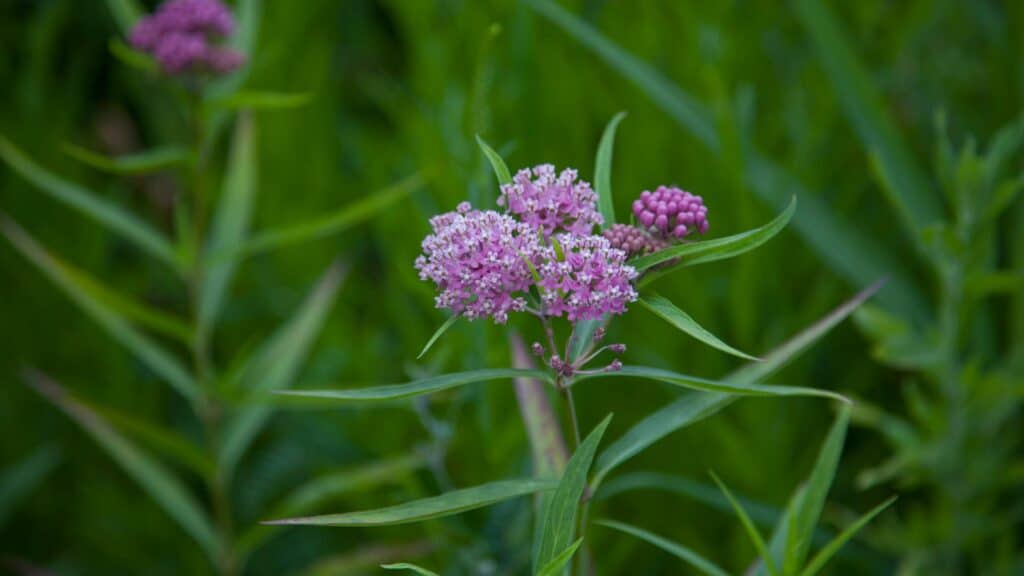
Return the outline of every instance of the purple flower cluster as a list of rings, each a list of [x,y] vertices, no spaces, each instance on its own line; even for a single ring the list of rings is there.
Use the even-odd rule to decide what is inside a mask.
[[[545,237],[557,232],[567,232],[575,234],[590,234],[593,226],[603,224],[603,219],[597,209],[597,195],[588,183],[577,179],[578,174],[576,170],[568,168],[557,174],[554,165],[544,164],[531,168],[522,169],[515,176],[512,183],[503,185],[497,203],[525,223],[542,230]]]
[[[539,285],[545,315],[556,317],[566,315],[569,321],[598,319],[605,314],[620,314],[625,312],[627,303],[634,301],[639,297],[630,282],[638,275],[634,268],[625,264],[627,253],[612,247],[607,238],[593,235],[558,234],[553,237],[553,245],[545,248],[546,256],[537,269],[541,279]]]
[[[236,51],[218,45],[214,42],[228,36],[233,32],[235,24],[230,10],[218,0],[167,0],[151,15],[142,18],[131,31],[130,42],[134,47],[148,53],[156,59],[165,73],[175,75],[199,72],[226,73],[238,68],[244,61],[244,57]]]
[[[674,187],[659,186],[655,192],[643,191],[639,199],[635,200],[632,205],[632,210],[638,222],[648,229],[652,229],[662,237],[680,239],[695,231],[704,234],[708,229],[707,210],[701,197]]]
[[[435,216],[430,222],[434,232],[422,241],[423,254],[416,259],[415,265],[421,279],[433,281],[440,291],[436,299],[436,307],[449,309],[470,319],[490,317],[498,323],[506,323],[509,311],[523,311],[527,304],[521,293],[528,290],[533,280],[527,260],[537,260],[541,250],[535,229],[497,212],[472,210],[468,202],[462,202],[455,211]]]
[[[604,231],[602,235],[609,240],[611,246],[623,251],[630,257],[649,254],[667,247],[668,242],[652,235],[643,229],[625,224],[615,224]]]

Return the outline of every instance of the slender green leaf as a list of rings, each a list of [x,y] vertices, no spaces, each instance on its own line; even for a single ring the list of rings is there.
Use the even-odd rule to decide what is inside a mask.
[[[597,460],[595,477],[592,483],[592,489],[597,489],[603,478],[615,468],[644,449],[673,432],[715,414],[740,397],[716,392],[696,392],[685,395],[648,416],[635,425],[603,451]],[[881,282],[876,282],[836,309],[765,356],[763,361],[748,364],[728,375],[724,380],[734,384],[748,385],[763,379],[784,367],[846,318],[881,287]]]
[[[317,404],[330,405],[339,403],[395,400],[430,394],[472,383],[509,379],[517,377],[528,377],[551,381],[547,371],[509,368],[507,369],[486,369],[441,375],[414,381],[409,383],[350,389],[324,390],[290,390],[278,392],[279,395],[292,397],[318,400]]]
[[[858,532],[879,514],[896,501],[897,497],[893,496],[859,518],[838,535],[813,557],[801,573],[801,576],[813,576],[818,573],[831,558]]]
[[[217,559],[221,544],[209,519],[193,496],[178,479],[157,461],[128,441],[97,414],[84,405],[68,396],[62,387],[41,373],[27,372],[24,379],[39,394],[64,412],[87,432],[111,457],[133,479],[193,538],[197,541],[212,559]]]
[[[404,563],[385,564],[381,564],[380,567],[387,570],[406,570],[411,571],[422,576],[438,576],[438,574],[434,572],[411,563]]]
[[[285,388],[291,385],[320,330],[329,312],[344,276],[344,269],[340,262],[335,262],[329,267],[291,318],[275,332],[252,359],[242,377],[248,393],[257,396]],[[228,478],[243,454],[270,414],[270,405],[255,403],[241,408],[227,426],[221,446],[219,462],[220,474]]]
[[[226,96],[214,98],[208,101],[208,106],[221,109],[230,110],[244,109],[255,110],[275,110],[296,108],[304,106],[313,100],[313,93],[290,93],[259,91],[238,91]]]
[[[737,501],[724,483],[713,472],[709,472],[713,479],[727,499],[732,508],[738,517],[761,558],[766,565],[770,574],[776,576],[778,572],[774,562],[769,554],[764,540],[759,531],[741,504]]]
[[[671,267],[688,266],[735,257],[759,247],[784,229],[795,213],[797,201],[794,195],[787,208],[774,219],[761,227],[723,238],[679,244],[635,259],[629,263],[639,271],[643,271],[665,262],[678,259],[679,263],[673,263]]]
[[[598,207],[604,219],[604,227],[609,227],[616,222],[611,182],[611,176],[615,136],[618,125],[626,116],[626,112],[620,112],[614,116],[605,129],[600,142],[595,162],[595,188],[598,199]]]
[[[29,260],[89,316],[110,334],[113,338],[130,351],[153,372],[166,381],[185,397],[193,401],[199,398],[198,386],[190,374],[175,357],[133,327],[119,314],[94,296],[88,285],[78,282],[81,272],[69,272],[69,268],[51,255],[18,225],[0,213],[0,232]]]
[[[671,554],[684,561],[703,574],[710,576],[728,576],[728,573],[713,563],[692,550],[679,544],[670,541],[652,533],[634,526],[610,520],[599,520],[597,524],[627,533],[651,544]]]
[[[621,370],[614,372],[604,372],[577,377],[576,382],[604,378],[634,377],[658,381],[682,387],[705,392],[718,392],[741,396],[813,396],[833,399],[849,403],[848,399],[841,395],[831,391],[811,388],[754,384],[733,381],[728,378],[718,381],[710,380],[673,372],[659,368],[639,366],[624,366]]]
[[[609,413],[583,441],[569,460],[558,486],[546,504],[542,515],[543,519],[540,530],[536,535],[537,543],[535,547],[536,555],[534,567],[545,567],[574,541],[580,502],[587,483],[587,478],[596,450],[612,417]]]
[[[556,576],[560,575],[569,563],[571,559],[583,542],[583,538],[581,537],[567,547],[553,558],[537,572],[537,576]]]
[[[0,470],[0,528],[4,525],[13,512],[16,506],[23,502],[57,467],[60,461],[60,454],[54,447],[46,446],[35,450],[23,459]]]
[[[727,344],[701,326],[691,317],[668,300],[660,295],[654,295],[639,301],[642,305],[683,332],[710,346],[725,352],[746,359],[756,361],[760,359],[743,352]]]
[[[108,45],[108,49],[112,55],[123,63],[144,72],[154,74],[159,72],[159,66],[155,59],[146,53],[136,50],[131,47],[119,38],[116,37],[111,39]]]
[[[422,186],[426,180],[417,173],[383,190],[375,192],[365,198],[325,216],[303,223],[297,224],[257,234],[244,248],[250,254],[279,248],[313,240],[322,239],[346,230],[366,220]]]
[[[436,330],[418,355],[417,360],[423,357],[427,352],[442,335],[458,320],[459,316],[455,315],[452,315]]]
[[[130,33],[131,29],[140,17],[142,13],[142,8],[136,0],[106,0],[108,10],[120,29],[121,33],[126,36]]]
[[[203,274],[199,288],[196,332],[199,344],[205,346],[222,307],[237,266],[237,258],[213,256],[221,253],[236,254],[245,240],[258,187],[257,150],[255,126],[249,114],[241,114],[237,122],[230,157],[219,203],[212,225],[203,266]]]
[[[276,520],[264,523],[274,525],[347,526],[377,526],[412,523],[448,516],[491,505],[509,499],[533,493],[555,489],[557,482],[552,480],[532,479],[515,479],[498,481],[463,489],[456,490],[439,495],[375,510]]]
[[[506,164],[499,154],[492,148],[477,134],[476,139],[479,146],[487,158],[491,165],[495,175],[498,181],[499,185],[510,184],[512,181],[512,176]]]
[[[60,178],[32,161],[4,137],[0,135],[0,155],[11,167],[15,171],[32,184],[55,199],[78,210],[134,243],[142,250],[180,270],[179,262],[174,249],[170,242],[161,234],[129,212],[99,197],[82,187]]]
[[[113,157],[109,157],[69,143],[64,143],[63,150],[71,157],[101,171],[124,175],[141,174],[158,171],[167,168],[185,163],[193,159],[190,152],[187,148],[171,146],[157,148],[137,153]]]

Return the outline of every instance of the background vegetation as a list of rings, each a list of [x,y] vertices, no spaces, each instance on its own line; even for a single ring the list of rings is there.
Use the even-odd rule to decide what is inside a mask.
[[[617,111],[629,111],[618,132],[612,185],[621,214],[638,191],[673,182],[705,197],[715,237],[748,229],[769,221],[795,192],[801,201],[791,228],[750,256],[684,270],[660,281],[659,290],[724,340],[753,353],[765,353],[879,277],[890,281],[853,324],[843,325],[772,381],[838,391],[859,399],[821,529],[833,532],[893,493],[901,497],[830,566],[833,573],[1018,574],[1024,572],[1020,398],[1024,392],[1024,205],[1020,198],[1024,87],[1024,5],[1014,2],[731,2],[311,0],[243,3],[261,14],[245,88],[312,94],[304,106],[252,112],[258,183],[251,228],[265,231],[333,212],[417,174],[425,183],[368,221],[317,241],[252,255],[238,269],[210,353],[228,368],[285,322],[336,258],[346,271],[333,306],[322,308],[322,328],[292,380],[296,386],[324,388],[400,381],[445,371],[509,365],[506,332],[482,322],[456,324],[422,361],[413,360],[444,317],[411,267],[430,216],[466,199],[483,206],[498,196],[492,173],[473,136],[481,133],[514,168],[544,162],[574,166],[590,179],[600,131]],[[98,408],[172,470],[188,471],[152,424],[199,444],[203,436],[185,401],[82,312],[8,241],[0,242],[0,465],[0,548],[4,569],[26,573],[33,565],[58,574],[210,573],[203,551],[81,428],[23,384],[26,366],[45,371],[79,399]],[[363,409],[277,410],[239,463],[229,496],[239,532],[272,515],[281,500],[310,478],[340,472],[345,485],[317,504],[317,513],[374,507],[529,471],[529,449],[512,388],[495,382],[420,401]],[[164,86],[111,56],[110,40],[121,35],[115,1],[10,0],[0,5],[0,133],[46,169],[82,184],[170,234],[180,180],[175,172],[128,178],[103,173],[67,154],[68,143],[115,155],[188,139]],[[835,414],[817,399],[746,399],[717,416],[668,437],[623,466],[622,475],[655,470],[657,490],[598,499],[596,513],[656,531],[741,574],[757,554],[705,473],[711,468],[737,493],[759,503],[767,524],[808,472]],[[530,540],[523,499],[437,523],[380,529],[275,529],[245,567],[250,574],[373,572],[379,562],[411,560],[453,573],[517,573]],[[0,209],[52,252],[105,284],[158,310],[186,315],[182,286],[160,263],[38,190],[4,163],[0,169]],[[626,360],[714,378],[739,365],[739,360],[703,347],[639,306],[612,326],[612,336],[630,345]],[[608,439],[676,397],[677,391],[623,379],[593,381],[576,397],[584,431],[613,411]],[[603,554],[598,573],[680,573],[679,560],[617,532],[593,527],[587,541]],[[232,130],[213,141],[216,173],[223,173]],[[203,483],[189,479],[187,489],[206,501]]]

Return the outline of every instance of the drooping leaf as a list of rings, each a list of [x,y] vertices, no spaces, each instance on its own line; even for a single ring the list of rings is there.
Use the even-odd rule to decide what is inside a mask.
[[[174,248],[167,238],[131,213],[83,188],[59,177],[36,164],[4,137],[0,135],[0,157],[10,165],[12,169],[40,190],[86,215],[135,244],[142,250],[170,265],[177,270],[181,269]]]
[[[848,403],[848,399],[837,393],[828,390],[800,387],[753,384],[733,381],[730,377],[719,381],[710,380],[673,372],[659,368],[627,365],[617,372],[605,372],[580,376],[575,381],[580,382],[594,379],[607,378],[635,377],[663,382],[681,387],[704,392],[717,392],[740,396],[813,396],[833,399]]]
[[[801,576],[813,576],[818,573],[831,558],[858,532],[879,514],[896,501],[897,497],[893,496],[859,518],[838,535],[814,556],[801,573]]]
[[[418,355],[417,360],[423,357],[427,352],[442,335],[458,320],[459,316],[455,315],[452,315],[436,330]]]
[[[611,176],[615,136],[618,125],[626,116],[626,112],[620,112],[614,116],[605,129],[600,142],[595,162],[595,190],[598,197],[598,205],[600,212],[604,219],[604,227],[608,227],[616,222],[611,182]]]
[[[587,483],[587,478],[596,450],[605,431],[612,418],[610,413],[584,440],[570,459],[555,491],[547,501],[542,516],[541,528],[536,537],[536,557],[534,563],[534,567],[544,567],[554,559],[574,541],[580,501]]]
[[[468,384],[490,381],[511,379],[517,377],[528,377],[550,381],[550,376],[546,371],[517,369],[486,369],[441,375],[422,379],[407,383],[361,388],[329,390],[288,390],[277,393],[283,396],[315,400],[317,405],[327,406],[348,402],[371,402],[402,399],[434,393]]]
[[[193,158],[188,149],[182,147],[172,146],[161,147],[141,152],[113,157],[109,157],[69,143],[65,143],[62,148],[71,157],[101,171],[123,175],[143,174],[157,171],[188,162]]]
[[[581,545],[583,541],[582,536],[554,557],[545,565],[537,571],[537,576],[559,576],[569,563],[573,556]]]
[[[209,519],[197,501],[178,479],[157,461],[128,441],[98,415],[83,404],[74,400],[55,382],[41,373],[30,371],[24,377],[27,383],[44,398],[63,411],[92,437],[130,477],[138,483],[154,501],[186,531],[213,560],[218,557],[221,543]]]
[[[487,506],[509,499],[541,491],[552,490],[557,486],[557,481],[544,479],[518,479],[491,482],[486,484],[456,490],[439,495],[375,510],[277,520],[265,522],[266,524],[277,525],[340,526],[346,527],[357,526],[378,526],[411,523],[452,515]]]
[[[728,576],[728,573],[710,561],[688,548],[647,531],[628,524],[609,520],[598,520],[596,524],[611,528],[631,535],[647,542],[677,557],[707,576]]]
[[[479,146],[490,163],[499,184],[500,185],[508,184],[512,182],[512,176],[506,164],[499,154],[492,148],[477,134],[476,139]]]
[[[678,308],[670,301],[658,294],[641,299],[640,303],[655,314],[685,333],[710,346],[730,354],[746,359],[755,361],[759,359],[745,353],[727,344],[699,324],[685,312]]]
[[[325,216],[319,217],[310,221],[260,233],[244,246],[244,251],[250,254],[257,253],[293,245],[308,241],[326,238],[344,231],[366,220],[422,186],[426,180],[417,173],[383,190],[375,192],[364,198]]]
[[[54,448],[50,446],[44,446],[33,451],[26,457],[12,464],[5,466],[0,472],[0,527],[2,527],[13,512],[16,506],[24,501],[57,467],[60,461],[60,453]]]
[[[777,568],[768,551],[764,540],[759,531],[741,504],[737,501],[724,483],[712,472],[710,473],[713,479],[727,499],[733,510],[740,520],[750,539],[768,570],[772,576],[776,576],[778,572]]]
[[[422,576],[438,576],[438,574],[434,572],[411,563],[404,563],[385,564],[381,564],[380,567],[387,570],[404,570],[411,571]]]
[[[168,383],[189,400],[196,401],[199,396],[198,386],[192,376],[176,358],[127,322],[124,317],[95,297],[89,286],[78,281],[81,276],[81,272],[70,272],[68,267],[52,256],[15,222],[0,213],[0,232],[30,261],[89,316],[103,328],[118,342],[131,352],[152,371]]]
[[[238,117],[230,156],[219,202],[212,224],[205,257],[202,262],[203,272],[198,291],[197,318],[197,340],[201,346],[205,346],[219,314],[231,283],[238,262],[235,256],[245,240],[258,187],[257,146],[255,127],[252,119],[247,113]],[[218,254],[232,254],[222,258]]]
[[[598,458],[592,488],[596,489],[606,475],[619,465],[670,433],[711,416],[735,401],[739,396],[714,392],[695,392],[684,396],[649,415],[631,428],[602,452]],[[882,282],[876,282],[836,309],[765,356],[762,362],[750,363],[731,373],[724,380],[734,384],[749,385],[765,378],[781,369],[846,318],[881,287]]]
[[[313,100],[313,94],[308,92],[298,93],[293,93],[262,91],[243,91],[235,92],[226,96],[214,98],[208,101],[209,107],[227,110],[247,109],[252,110],[276,110],[297,108],[304,106]]]
[[[335,262],[326,270],[300,307],[293,313],[292,317],[273,334],[252,359],[242,377],[247,393],[257,396],[273,392],[290,386],[314,342],[333,303],[344,276],[344,268],[340,262]],[[227,425],[221,445],[219,464],[220,475],[229,477],[243,454],[270,414],[271,406],[260,403],[254,403],[242,407]]]

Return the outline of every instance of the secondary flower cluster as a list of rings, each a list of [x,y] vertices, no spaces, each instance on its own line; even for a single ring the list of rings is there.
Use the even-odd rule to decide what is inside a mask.
[[[693,232],[706,233],[709,225],[707,219],[707,210],[701,197],[674,187],[659,186],[655,192],[643,191],[639,199],[635,200],[632,205],[633,213],[639,223],[663,237],[680,239]]]
[[[565,316],[571,321],[600,318],[603,314],[621,314],[638,296],[631,283],[638,273],[625,263],[627,253],[612,246],[606,238],[592,234],[593,226],[603,221],[596,207],[597,198],[589,184],[578,180],[576,170],[567,169],[556,175],[553,165],[542,165],[518,172],[513,183],[503,186],[499,205],[506,206],[506,214],[475,210],[465,201],[457,210],[431,218],[432,233],[422,243],[423,254],[416,259],[415,265],[421,279],[433,281],[439,291],[435,304],[471,319],[490,316],[497,324],[506,322],[510,311],[529,311],[549,317]],[[536,287],[539,298],[537,310],[528,307],[527,296],[532,286]]]
[[[233,33],[235,23],[230,10],[218,0],[167,0],[152,14],[139,20],[129,35],[132,46],[149,54],[155,58],[164,72],[171,75],[205,72],[223,74],[238,68],[245,60],[240,53],[215,43]]]

